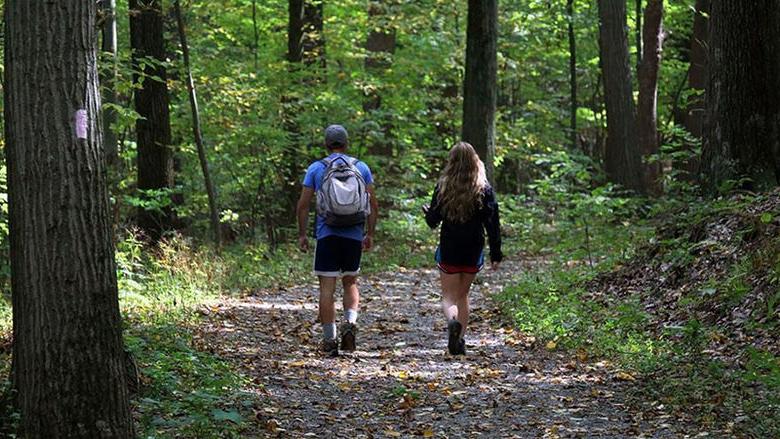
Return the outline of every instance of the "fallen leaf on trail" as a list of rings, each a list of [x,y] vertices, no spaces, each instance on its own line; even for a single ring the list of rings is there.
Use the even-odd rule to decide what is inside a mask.
[[[556,349],[557,345],[557,344],[554,340],[550,340],[546,345],[546,349],[551,350],[551,351]]]
[[[391,430],[386,430],[383,432],[386,436],[391,437],[401,437],[401,433]]]
[[[622,381],[627,381],[631,382],[636,381],[636,378],[632,375],[626,372],[621,371],[615,374],[615,379]]]

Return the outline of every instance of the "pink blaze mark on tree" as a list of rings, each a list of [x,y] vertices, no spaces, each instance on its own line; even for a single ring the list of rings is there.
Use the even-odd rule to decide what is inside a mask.
[[[87,139],[87,125],[88,119],[86,110],[82,109],[78,109],[75,114],[75,123],[76,137],[79,139]]]

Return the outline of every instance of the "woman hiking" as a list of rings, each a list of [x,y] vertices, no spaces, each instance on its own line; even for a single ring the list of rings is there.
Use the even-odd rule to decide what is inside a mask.
[[[444,313],[448,323],[448,352],[454,355],[465,355],[465,343],[464,336],[469,316],[469,291],[476,274],[482,269],[484,262],[484,236],[486,231],[489,239],[491,265],[493,270],[497,269],[502,259],[499,214],[499,208],[492,188],[487,180],[484,165],[473,147],[465,142],[460,142],[451,149],[448,160],[434,191],[430,207],[423,207],[427,224],[434,230],[441,222],[440,241],[435,256],[440,273]]]

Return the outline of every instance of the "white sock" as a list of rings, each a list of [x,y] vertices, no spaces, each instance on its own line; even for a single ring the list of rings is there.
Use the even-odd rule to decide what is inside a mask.
[[[354,324],[356,323],[358,316],[358,311],[354,309],[346,309],[344,313],[346,321],[349,323]]]
[[[322,325],[323,331],[323,335],[325,340],[335,340],[337,336],[337,334],[336,323],[325,323],[323,324]]]

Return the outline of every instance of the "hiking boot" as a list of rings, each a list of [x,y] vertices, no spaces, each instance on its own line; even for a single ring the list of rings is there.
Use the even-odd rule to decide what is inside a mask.
[[[339,330],[341,334],[341,340],[340,349],[347,352],[354,352],[356,349],[356,342],[357,326],[351,323],[345,322],[340,326]]]
[[[333,357],[338,357],[338,344],[337,340],[333,339],[334,340],[323,340],[320,345],[320,351],[324,353],[326,356]]]
[[[465,343],[465,339],[461,338],[458,343],[458,347],[454,355],[466,355]]]
[[[450,354],[454,355],[458,355],[465,354],[465,343],[461,337],[462,326],[461,323],[453,319],[448,324],[448,350]]]

